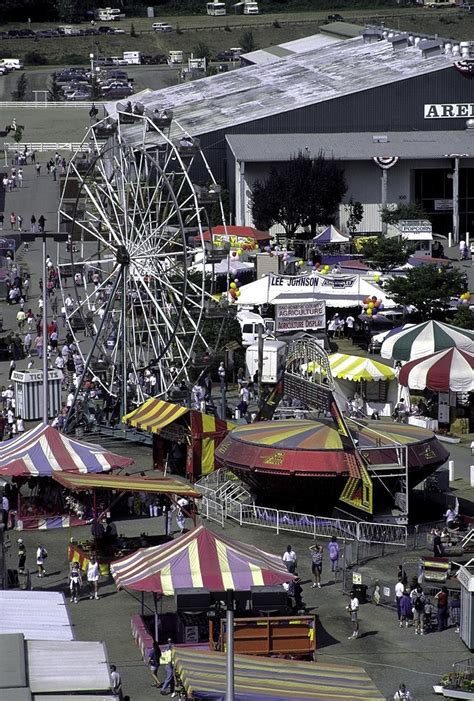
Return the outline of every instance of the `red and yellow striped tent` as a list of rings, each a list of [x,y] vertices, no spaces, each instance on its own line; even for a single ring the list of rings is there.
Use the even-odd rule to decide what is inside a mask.
[[[186,444],[186,476],[192,480],[198,479],[201,475],[207,474],[215,469],[214,453],[217,447],[231,429],[235,427],[234,423],[225,421],[209,415],[155,398],[150,398],[141,406],[123,417],[123,422],[130,426],[153,434],[153,455],[155,467],[163,468],[163,439]]]

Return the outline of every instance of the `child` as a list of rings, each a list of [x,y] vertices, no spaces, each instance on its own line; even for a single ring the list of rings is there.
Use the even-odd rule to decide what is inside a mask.
[[[75,562],[71,564],[70,579],[69,577],[70,583],[71,599],[74,603],[78,603],[81,585],[82,585],[82,577],[79,565],[79,563]]]
[[[433,614],[434,608],[429,598],[426,598],[424,610],[425,616],[425,629],[428,630],[431,628],[433,621]]]
[[[412,604],[410,596],[407,590],[405,590],[401,598],[400,605],[400,627],[403,627],[404,624],[407,629],[411,621],[412,616]]]

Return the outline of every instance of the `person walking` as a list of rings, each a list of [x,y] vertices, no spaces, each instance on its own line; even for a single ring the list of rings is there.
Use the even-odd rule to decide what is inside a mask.
[[[400,599],[400,627],[404,627],[408,628],[412,619],[412,602],[408,591],[405,589]]]
[[[22,215],[18,215],[17,218],[17,227],[19,232],[22,232],[23,218],[23,216]]]
[[[314,582],[313,580],[312,588],[321,588],[321,579],[323,559],[323,549],[321,545],[315,544],[311,546],[310,545],[309,549],[311,553],[312,560],[312,564],[311,568]]]
[[[289,572],[293,574],[296,570],[297,562],[297,558],[296,553],[293,549],[291,545],[288,545],[285,552],[283,554],[282,559]]]
[[[26,558],[26,548],[24,543],[21,538],[17,540],[18,546],[18,573],[23,574],[25,570]]]
[[[448,612],[448,590],[446,586],[443,586],[441,590],[434,596],[437,602],[437,612],[438,628],[438,632],[442,632],[447,626]]]
[[[175,685],[174,670],[172,658],[173,646],[171,639],[169,637],[166,649],[162,652],[161,661],[165,665],[166,675],[160,693],[162,695],[167,695],[169,690],[173,699],[175,696]]]
[[[153,685],[157,688],[161,688],[161,683],[157,675],[160,664],[162,653],[158,642],[154,639],[152,651],[149,656],[149,668],[155,682]]]
[[[359,601],[354,592],[353,589],[350,593],[350,602],[346,609],[350,615],[353,628],[353,632],[351,636],[349,636],[349,640],[359,638],[359,624],[358,619]]]
[[[226,389],[226,370],[224,364],[224,362],[220,362],[220,364],[218,370],[218,374],[220,383],[220,387],[221,393],[225,391]]]
[[[435,529],[432,533],[433,533],[433,553],[434,557],[441,557],[444,555],[444,551],[441,538],[441,532],[439,529]]]
[[[338,572],[338,562],[340,550],[340,547],[335,536],[333,536],[328,544],[328,552],[331,563],[331,572]]]
[[[15,227],[17,220],[16,216],[14,212],[11,212],[10,219],[11,230],[13,231],[15,228]]]
[[[401,616],[401,602],[405,589],[405,587],[403,583],[402,578],[399,578],[395,586],[395,597],[398,619],[400,622],[400,627],[402,627]]]
[[[91,600],[95,598],[97,601],[99,598],[98,591],[99,569],[99,565],[96,558],[92,556],[88,564],[87,569],[87,579],[89,586],[89,599]]]
[[[449,610],[449,618],[452,625],[455,626],[455,632],[458,633],[460,632],[460,602],[459,593],[455,593],[450,603]]]
[[[45,230],[45,225],[46,221],[44,215],[41,215],[38,219],[38,227],[39,233],[43,233]]]
[[[412,701],[413,697],[410,691],[409,691],[404,683],[401,683],[397,691],[395,692],[394,697],[393,696],[394,701]]]
[[[8,496],[4,493],[2,497],[2,522],[4,526],[5,530],[7,530],[8,526],[9,515],[10,505]]]
[[[32,233],[36,233],[37,231],[37,221],[35,216],[34,213],[31,217],[30,222],[30,232]]]
[[[110,667],[110,674],[112,685],[112,690],[114,694],[118,695],[118,696],[121,701],[123,697],[122,686],[122,682],[121,677],[115,665],[111,664]]]
[[[417,587],[409,594],[412,602],[412,608],[415,631],[415,634],[419,634],[424,635],[425,607],[425,597],[421,585],[417,585]]]
[[[77,604],[79,600],[81,585],[82,587],[82,576],[79,564],[78,562],[73,562],[71,566],[70,574],[69,579],[69,586],[70,590],[71,600],[72,601]]]
[[[47,558],[48,554],[45,548],[39,543],[37,547],[36,555],[37,573],[37,577],[45,577],[46,573],[44,566],[44,560]]]

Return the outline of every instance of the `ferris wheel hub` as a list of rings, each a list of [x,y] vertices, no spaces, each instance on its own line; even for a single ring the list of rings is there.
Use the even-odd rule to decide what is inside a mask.
[[[125,245],[118,245],[116,252],[116,258],[117,262],[121,265],[129,265],[131,261],[130,254]]]

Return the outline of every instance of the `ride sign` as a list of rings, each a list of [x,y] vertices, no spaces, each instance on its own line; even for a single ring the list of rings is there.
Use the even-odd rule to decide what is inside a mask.
[[[325,329],[326,324],[325,301],[317,301],[298,304],[276,304],[276,331],[295,331],[306,330]]]

